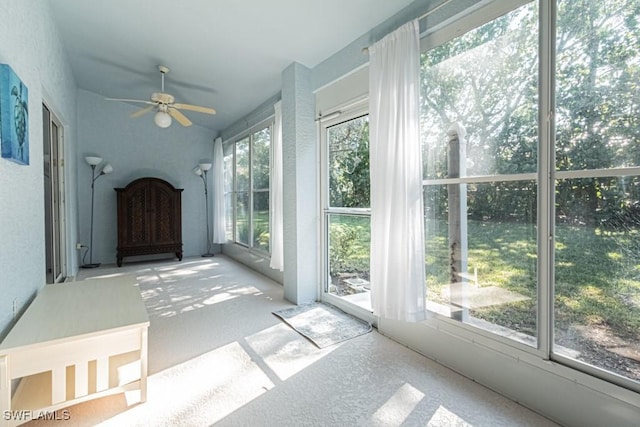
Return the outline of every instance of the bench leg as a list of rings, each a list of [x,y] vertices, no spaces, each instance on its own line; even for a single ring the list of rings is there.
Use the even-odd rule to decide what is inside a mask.
[[[7,356],[0,356],[0,426],[9,426],[9,421],[6,415],[9,415],[11,410],[11,383],[8,364],[9,362]]]
[[[147,385],[148,363],[148,345],[147,341],[148,337],[148,330],[145,326],[141,331],[140,365],[141,369],[140,378],[140,403],[147,401]]]

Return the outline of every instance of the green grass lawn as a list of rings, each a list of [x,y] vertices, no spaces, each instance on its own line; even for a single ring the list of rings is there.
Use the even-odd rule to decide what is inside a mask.
[[[555,309],[556,330],[565,330],[573,325],[588,326],[597,324],[606,326],[617,336],[634,339],[639,339],[640,317],[640,251],[633,249],[638,246],[636,233],[606,232],[594,227],[558,225],[556,229],[555,262]],[[535,335],[537,287],[537,276],[536,229],[530,224],[505,223],[486,221],[468,221],[468,266],[470,271],[477,270],[479,286],[498,286],[528,297],[526,301],[484,308],[473,311],[472,315],[511,328],[515,323],[525,332]],[[427,272],[427,285],[430,292],[435,295],[448,283],[448,250],[446,223],[439,229],[435,227],[431,239],[426,242]]]
[[[563,331],[573,326],[605,326],[613,335],[633,340],[640,340],[640,236],[636,231],[612,232],[593,227],[558,225],[556,232],[555,261],[555,330]],[[503,304],[472,310],[471,314],[475,317],[531,335],[536,334],[537,288],[537,231],[535,225],[527,224],[469,220],[468,225],[468,269],[471,275],[476,271],[479,285],[499,287],[527,297],[525,301]],[[331,222],[331,266],[333,275],[339,272],[368,272],[370,231],[368,217],[334,215]],[[426,279],[429,298],[437,302],[448,303],[446,291],[450,282],[447,226],[445,222],[431,221],[427,223],[426,260]]]

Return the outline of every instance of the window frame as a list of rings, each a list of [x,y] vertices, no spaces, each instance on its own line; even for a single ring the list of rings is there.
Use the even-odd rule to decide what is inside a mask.
[[[640,382],[554,352],[555,304],[555,193],[557,181],[575,178],[592,178],[640,176],[640,166],[579,170],[556,170],[556,139],[555,116],[556,85],[555,78],[556,38],[556,17],[558,0],[520,0],[513,2],[505,0],[493,0],[472,8],[434,27],[421,35],[421,54],[524,5],[536,1],[538,5],[538,59],[538,156],[537,171],[532,173],[500,175],[466,176],[461,178],[423,179],[423,186],[432,185],[483,183],[528,180],[536,180],[538,193],[537,244],[537,329],[536,334],[537,346],[533,347],[432,311],[430,313],[440,329],[454,335],[489,347],[505,355],[522,359],[523,353],[531,356],[531,365],[538,366],[539,360],[555,362],[594,377],[593,381],[603,380],[636,392],[640,392]]]
[[[241,246],[250,247],[251,239],[251,193],[251,183],[252,179],[251,166],[251,139],[250,134],[238,139],[234,142],[234,189],[233,202],[235,218],[234,219],[234,228],[233,241]],[[238,146],[241,142],[243,145],[246,141],[247,147],[247,166],[248,180],[246,189],[239,189],[238,176]],[[247,243],[243,242],[239,240],[238,219],[238,201],[240,196],[246,194],[247,200],[247,219],[246,217],[248,235],[247,236]]]
[[[232,201],[231,218],[231,237],[228,242],[235,244],[261,256],[266,257],[270,257],[271,253],[271,244],[272,222],[271,214],[269,217],[269,230],[270,236],[269,251],[265,251],[259,247],[253,245],[253,238],[254,234],[253,225],[253,206],[254,192],[265,192],[270,195],[272,191],[271,172],[273,163],[272,152],[273,132],[274,118],[272,117],[253,126],[245,131],[230,139],[232,141],[227,144],[231,146],[232,163],[231,178],[231,191],[225,191],[225,197],[231,194],[230,200]],[[253,173],[253,144],[255,135],[265,130],[269,129],[269,188],[263,189],[254,189]],[[237,158],[237,144],[248,140],[248,167],[249,177],[247,189],[239,190],[236,178]],[[237,237],[238,236],[237,221],[238,217],[237,206],[237,200],[238,194],[246,194],[248,195],[248,214],[247,218],[248,230],[248,243],[239,241]],[[225,222],[230,218],[225,218]]]
[[[466,11],[464,15],[444,23],[421,35],[420,49],[422,54],[508,13],[536,0],[519,0],[515,2],[503,0],[497,0]],[[548,325],[542,325],[540,310],[542,298],[546,298],[540,279],[538,277],[537,288],[536,345],[532,346],[524,342],[500,335],[480,327],[474,326],[472,322],[462,322],[430,309],[428,314],[465,333],[477,334],[496,342],[527,352],[541,358],[548,358],[548,353],[543,345],[547,343],[541,339],[541,329]],[[540,171],[540,151],[542,130],[539,123],[539,135],[537,172],[510,174],[472,175],[455,178],[423,179],[423,188],[430,186],[440,186],[452,184],[482,184],[500,182],[536,181],[538,189],[538,208],[540,203],[541,178]],[[540,227],[538,227],[537,245],[540,250]],[[537,268],[540,275],[540,259],[539,255]],[[539,75],[539,83],[542,88],[542,76]],[[543,59],[539,57],[539,71]],[[543,14],[539,10],[539,15]]]
[[[330,207],[329,184],[329,151],[327,135],[329,128],[361,117],[369,115],[368,102],[368,97],[361,97],[353,101],[334,108],[322,114],[328,118],[323,119],[321,114],[318,120],[320,148],[320,198],[321,214],[320,221],[322,257],[321,266],[321,288],[322,300],[340,306],[350,305],[343,298],[329,292],[329,286],[331,281],[329,259],[329,219],[331,215],[348,215],[371,218],[371,208]],[[353,305],[348,310],[359,312],[361,316],[371,318],[372,312]]]
[[[271,183],[272,179],[271,172],[273,169],[272,146],[273,123],[270,124],[252,132],[250,138],[250,190],[249,188],[250,196],[249,200],[250,206],[250,219],[251,223],[250,230],[250,242],[249,246],[253,249],[261,253],[266,253],[270,255],[271,251],[271,239],[272,229],[271,212],[270,205],[267,210],[269,214],[268,229],[269,227],[269,238],[268,251],[266,251],[261,248],[254,245],[255,238],[254,217],[254,203],[256,193],[267,193],[269,201],[271,196]],[[269,158],[268,166],[269,174],[269,185],[265,188],[255,188],[254,173],[254,160],[255,144],[254,136],[262,132],[268,129],[269,139],[269,148],[268,146]]]

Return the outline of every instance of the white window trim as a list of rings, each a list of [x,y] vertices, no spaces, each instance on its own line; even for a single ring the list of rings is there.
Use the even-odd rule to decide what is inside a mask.
[[[258,132],[265,129],[270,129],[270,137],[273,133],[273,127],[275,116],[270,116],[247,129],[228,139],[222,146],[232,145],[233,160],[232,177],[233,180],[231,193],[232,195],[232,223],[231,238],[227,242],[243,248],[251,253],[266,259],[270,259],[271,253],[253,246],[253,192],[267,192],[271,195],[271,176],[268,189],[253,189],[253,135]],[[236,177],[236,144],[248,138],[249,142],[248,152],[249,184],[249,189],[238,191]],[[248,193],[249,197],[248,206],[248,223],[249,229],[248,244],[237,240],[237,220],[236,197],[237,193]],[[272,145],[270,140],[269,148],[270,170],[272,163]],[[269,230],[271,235],[272,225],[271,216],[269,219]]]
[[[328,292],[330,278],[329,271],[328,248],[329,241],[328,230],[328,219],[331,214],[365,216],[370,217],[370,208],[359,208],[333,207],[329,206],[329,172],[327,134],[329,128],[359,117],[368,116],[368,97],[361,97],[339,105],[318,117],[319,135],[319,144],[321,164],[320,171],[320,204],[322,211],[320,222],[320,246],[322,254],[320,292],[322,299],[349,311],[359,311],[358,316],[371,317],[371,313],[346,303],[342,298],[332,295]],[[322,116],[330,118],[322,120]]]

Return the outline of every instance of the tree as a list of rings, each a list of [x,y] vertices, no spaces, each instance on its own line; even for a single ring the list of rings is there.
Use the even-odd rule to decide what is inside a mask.
[[[446,130],[452,122],[459,121],[467,128],[468,157],[474,163],[469,175],[519,174],[537,171],[538,133],[538,43],[536,6],[533,2],[429,51],[422,58],[422,119],[425,179],[446,178]],[[637,17],[640,13],[640,0],[615,0],[604,2],[573,0],[558,2],[556,88],[556,166],[558,170],[606,169],[615,167],[640,165],[640,28]],[[636,180],[621,187],[618,179],[593,178],[589,179],[557,181],[556,198],[562,202],[560,217],[577,224],[597,224],[622,215],[629,204],[640,197],[640,186]],[[535,221],[535,203],[531,206],[531,195],[536,189],[536,183],[523,181],[515,183],[496,183],[477,186],[469,201],[469,212],[472,217],[501,219],[518,218]],[[446,192],[438,201],[438,211],[446,213]]]
[[[328,132],[329,156],[329,201],[331,207],[342,207],[365,208],[370,206],[369,146],[369,129],[368,116],[365,116],[331,127]]]
[[[537,17],[534,6],[529,5],[488,23],[430,51],[422,56],[421,107],[424,170],[426,179],[446,178],[447,174],[447,145],[446,131],[453,122],[461,122],[467,131],[467,155],[470,160],[469,175],[491,175],[535,172],[537,168],[537,75]],[[535,181],[478,185],[471,187],[468,206],[470,215],[477,218],[511,219],[518,217],[531,221],[535,216],[535,208],[531,209],[531,192],[535,192]],[[446,192],[440,192],[434,214],[446,215]]]

